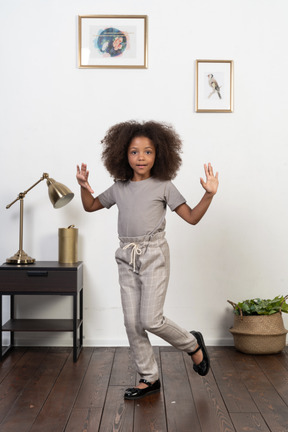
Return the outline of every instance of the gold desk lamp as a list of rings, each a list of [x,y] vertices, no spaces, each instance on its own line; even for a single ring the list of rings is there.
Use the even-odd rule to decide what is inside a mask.
[[[6,263],[11,264],[33,264],[35,261],[35,259],[30,257],[23,249],[23,220],[24,198],[28,192],[38,184],[45,179],[47,180],[48,192],[50,200],[54,208],[60,208],[66,205],[73,199],[74,195],[69,188],[62,184],[57,182],[53,179],[49,178],[49,174],[43,172],[43,175],[38,181],[25,191],[19,194],[17,198],[5,207],[8,209],[16,202],[20,199],[20,204],[19,245],[19,249],[17,253],[13,256],[6,259]]]

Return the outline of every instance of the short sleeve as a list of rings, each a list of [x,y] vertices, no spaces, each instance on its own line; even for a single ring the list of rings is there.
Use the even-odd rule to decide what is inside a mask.
[[[115,191],[115,184],[117,183],[114,183],[114,184],[98,196],[98,198],[103,206],[108,209],[114,205],[116,204],[114,189]]]
[[[180,205],[184,203],[186,203],[186,199],[181,194],[173,183],[169,181],[166,185],[165,190],[165,196],[166,202],[172,212],[173,211]]]

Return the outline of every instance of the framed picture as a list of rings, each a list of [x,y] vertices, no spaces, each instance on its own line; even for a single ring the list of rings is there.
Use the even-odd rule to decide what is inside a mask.
[[[233,112],[233,60],[196,60],[196,102],[195,104],[196,112]]]
[[[79,68],[147,68],[147,16],[140,16],[130,15],[126,16],[114,15],[90,15],[86,16],[78,16],[78,64]]]

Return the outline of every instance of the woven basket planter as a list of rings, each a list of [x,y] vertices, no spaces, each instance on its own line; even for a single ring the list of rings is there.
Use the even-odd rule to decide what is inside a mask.
[[[281,312],[272,315],[244,316],[234,315],[234,326],[229,331],[233,334],[235,348],[243,353],[252,354],[270,354],[277,353],[283,350],[285,346],[287,330],[285,329]]]

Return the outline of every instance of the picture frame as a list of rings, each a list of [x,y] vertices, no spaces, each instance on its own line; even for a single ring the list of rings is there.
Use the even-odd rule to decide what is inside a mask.
[[[148,17],[145,15],[86,15],[82,16],[78,16],[78,68],[139,68],[146,69],[147,65]]]
[[[195,108],[196,112],[216,112],[229,113],[233,112],[233,84],[234,64],[233,60],[196,60],[196,79],[195,102]]]

